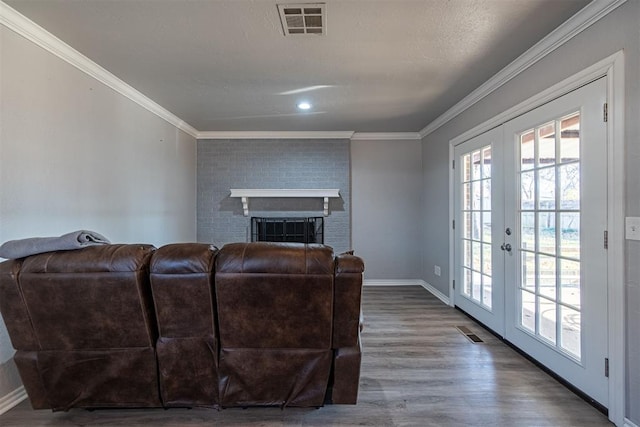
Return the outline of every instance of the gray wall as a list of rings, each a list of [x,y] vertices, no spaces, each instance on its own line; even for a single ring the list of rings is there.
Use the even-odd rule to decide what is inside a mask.
[[[158,245],[170,242],[195,240],[195,199],[196,145],[194,139],[63,61],[0,25],[0,242],[32,236],[53,236],[83,228],[94,230],[104,234],[114,242],[143,242]],[[0,320],[0,399],[20,386],[11,357],[14,353],[4,325]]]
[[[630,0],[620,7],[487,97],[433,133],[423,139],[424,188],[425,196],[425,225],[424,278],[444,293],[448,295],[448,244],[449,240],[448,205],[449,198],[448,185],[448,142],[455,137],[621,49],[625,51],[626,185],[627,216],[640,216],[640,146],[638,139],[640,132],[640,11],[640,1]],[[626,241],[626,307],[627,367],[626,399],[627,417],[636,424],[640,424],[640,333],[640,275],[640,241]],[[441,264],[445,273],[441,281],[433,280],[431,271],[433,264]]]
[[[422,174],[421,145],[420,141],[375,141],[353,140],[351,146],[353,221],[353,246],[357,254],[365,260],[365,278],[378,280],[385,279],[420,279],[422,275],[422,230],[425,219],[422,214]]]
[[[212,243],[219,246],[232,242],[250,241],[250,216],[276,217],[289,216],[323,216],[323,199],[249,199],[249,217],[244,217],[240,198],[229,198],[231,188],[336,188],[340,190],[340,199],[330,199],[329,215],[325,219],[325,244],[333,247],[336,254],[351,248],[350,208],[351,198],[349,167],[349,140],[199,140],[198,145],[197,194],[197,241]]]
[[[424,226],[423,233],[423,276],[425,280],[445,295],[449,295],[449,226],[448,210],[449,206],[449,152],[448,139],[445,144],[443,139],[432,142],[432,134],[423,141],[422,163],[423,167],[423,192],[424,196],[423,203]],[[441,277],[435,276],[434,271],[435,264],[441,267]]]

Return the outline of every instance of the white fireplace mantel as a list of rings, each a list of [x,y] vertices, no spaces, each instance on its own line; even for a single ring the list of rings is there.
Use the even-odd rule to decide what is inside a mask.
[[[249,198],[322,198],[324,202],[324,216],[328,216],[329,212],[329,198],[340,198],[339,189],[230,189],[230,197],[236,197],[241,198],[243,208],[244,216],[248,216],[249,210]]]

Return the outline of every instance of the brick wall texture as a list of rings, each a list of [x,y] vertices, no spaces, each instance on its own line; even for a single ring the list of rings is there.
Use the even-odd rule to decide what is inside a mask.
[[[323,215],[323,200],[318,198],[300,199],[277,198],[249,199],[249,217],[244,217],[240,198],[230,198],[230,188],[295,188],[339,188],[341,197],[330,199],[329,216],[325,217],[324,243],[333,247],[336,253],[351,249],[350,178],[350,141],[346,139],[334,140],[199,140],[197,150],[197,238],[199,242],[213,243],[219,247],[227,243],[250,241],[250,217],[302,217]]]

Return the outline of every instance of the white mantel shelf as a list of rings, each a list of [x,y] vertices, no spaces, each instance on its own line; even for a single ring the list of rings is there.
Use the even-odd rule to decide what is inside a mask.
[[[244,216],[248,216],[249,212],[249,198],[322,198],[324,202],[324,216],[328,216],[329,212],[329,198],[340,198],[339,189],[230,189],[230,197],[236,197],[241,198],[243,208]]]

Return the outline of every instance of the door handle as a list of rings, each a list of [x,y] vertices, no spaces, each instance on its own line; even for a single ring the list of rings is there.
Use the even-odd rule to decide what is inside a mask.
[[[508,243],[506,244],[503,243],[500,248],[504,251],[511,252],[512,248],[511,244]]]

